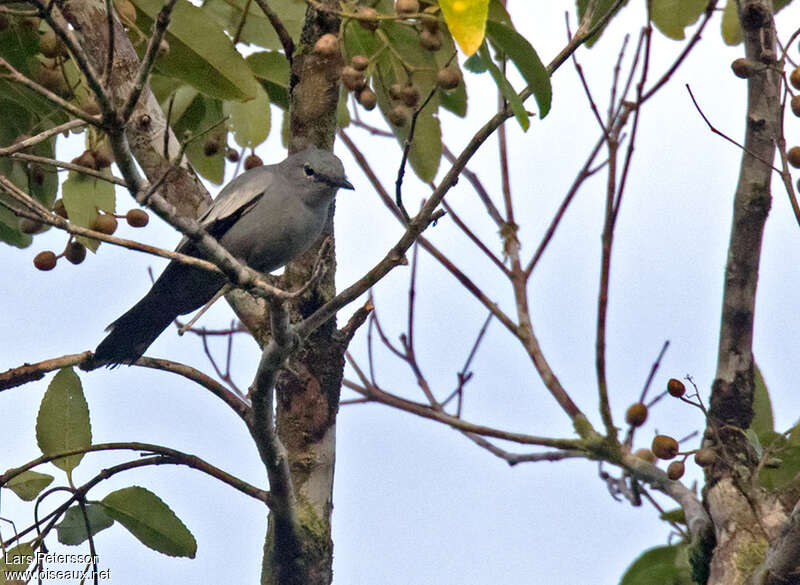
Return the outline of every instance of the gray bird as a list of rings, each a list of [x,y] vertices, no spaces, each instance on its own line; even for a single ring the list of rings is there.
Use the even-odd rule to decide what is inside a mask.
[[[281,267],[306,250],[317,240],[323,228],[338,188],[354,189],[346,178],[342,162],[330,152],[314,147],[290,156],[278,164],[254,168],[238,176],[225,186],[199,221],[209,234],[216,238],[232,255],[256,270],[266,273]],[[135,305],[106,329],[109,333],[95,350],[95,365],[133,364],[176,317],[193,311],[203,306],[227,283],[224,276],[172,260],[144,297]],[[185,237],[176,250],[185,254],[202,257],[202,253]]]

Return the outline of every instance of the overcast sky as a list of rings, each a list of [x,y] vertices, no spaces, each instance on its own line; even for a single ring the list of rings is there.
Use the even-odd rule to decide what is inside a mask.
[[[447,427],[381,406],[351,405],[340,410],[334,497],[335,585],[614,584],[642,549],[667,543],[669,531],[651,507],[614,502],[597,476],[597,464],[585,461],[525,464],[512,468]],[[660,391],[668,378],[692,375],[706,398],[715,371],[722,283],[732,203],[741,152],[706,129],[685,92],[687,82],[713,123],[736,139],[742,137],[745,117],[745,82],[733,76],[729,66],[742,50],[722,45],[717,15],[688,61],[643,111],[635,158],[618,224],[613,261],[607,359],[613,412],[620,424],[629,403],[634,402],[663,342],[672,343],[653,384]],[[49,232],[24,251],[0,248],[3,261],[0,369],[94,348],[107,325],[145,293],[150,283],[146,268],[162,269],[162,261],[105,245],[78,268],[64,263],[48,274],[33,269],[32,257],[43,249],[64,247],[64,234]],[[140,484],[162,496],[199,540],[196,560],[172,559],[147,550],[118,525],[96,537],[102,565],[111,568],[114,583],[255,583],[259,576],[266,511],[260,504],[191,470],[150,468],[116,476],[89,494],[96,500],[115,488]],[[137,440],[185,450],[266,489],[265,473],[243,423],[210,394],[175,376],[135,367],[80,374],[91,410],[94,442]],[[593,347],[605,176],[601,172],[583,187],[532,278],[533,322],[545,354],[568,392],[599,429]],[[599,133],[570,63],[554,74],[552,113],[523,134],[514,120],[508,122],[513,191],[524,254],[530,255]],[[800,233],[776,176],[773,204],[766,230],[756,317],[755,354],[771,391],[779,431],[798,419],[793,361],[800,335],[797,301]],[[473,363],[474,376],[466,391],[464,417],[469,421],[537,435],[572,437],[571,423],[555,405],[521,350],[495,321]],[[486,313],[436,262],[421,252],[417,286],[417,354],[438,397],[449,394]],[[402,232],[339,141],[336,148],[357,191],[339,193],[336,219],[338,284],[346,287],[382,257]],[[5,392],[0,398],[4,468],[35,458],[34,420],[46,381]],[[606,105],[613,64],[625,33],[632,33],[628,61],[644,16],[637,6],[627,8],[593,49],[578,52],[601,111]],[[510,313],[511,291],[447,217],[426,233]],[[564,3],[536,3],[534,19],[526,3],[510,3],[516,24],[547,63],[564,43]],[[488,117],[496,96],[486,78],[467,74],[471,110],[466,120],[443,115],[445,142],[457,152]],[[376,307],[384,328],[395,341],[404,329],[409,270],[400,267],[375,288]],[[663,400],[638,435],[636,447],[647,446],[656,430],[681,437],[704,427],[700,412],[675,401]],[[459,182],[447,199],[498,254],[501,242],[467,181]],[[401,154],[395,142],[349,129],[388,187],[392,185]],[[210,370],[198,338],[167,332],[147,352]],[[376,374],[385,389],[416,400],[424,400],[407,368],[379,348]],[[496,141],[490,140],[469,165],[499,202]],[[237,341],[234,359],[236,381],[245,388],[253,376],[258,355],[256,344],[242,336]],[[121,226],[119,234],[172,248],[180,236],[156,219],[144,231]],[[683,46],[654,33],[651,80],[659,75]],[[0,514],[23,526],[30,522],[30,507],[4,492]],[[79,482],[120,458],[96,453],[76,471]],[[201,322],[210,328],[226,326],[233,313],[221,302]],[[284,157],[276,131],[258,152],[267,163]],[[409,181],[404,192],[410,210],[429,192],[425,186]],[[366,327],[353,340],[350,351],[362,361],[366,355]],[[798,119],[786,116],[786,139],[800,136]],[[779,24],[798,23],[797,8],[779,14]],[[131,199],[119,192],[119,209],[131,208]],[[356,303],[340,314],[342,324]]]

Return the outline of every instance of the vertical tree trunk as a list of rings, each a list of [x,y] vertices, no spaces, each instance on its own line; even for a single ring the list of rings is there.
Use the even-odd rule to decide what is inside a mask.
[[[287,451],[298,514],[298,558],[283,557],[284,544],[271,514],[265,549],[262,577],[262,585],[328,585],[332,579],[333,543],[331,537],[332,494],[335,456],[335,424],[344,365],[344,345],[337,341],[335,319],[331,319],[309,338],[302,349],[292,356],[289,366],[279,377],[276,386],[276,417],[278,434]],[[339,56],[319,56],[312,51],[314,44],[324,33],[338,34],[340,20],[331,14],[308,8],[303,32],[292,62],[290,85],[290,152],[296,152],[310,146],[332,149],[335,134],[341,60]],[[293,309],[293,320],[308,316],[334,295],[335,257],[331,246],[328,259],[329,269],[320,283],[301,298]],[[298,288],[310,277],[320,243],[286,267],[281,286],[287,289]],[[322,237],[333,237],[332,215]],[[338,0],[328,0],[324,4],[338,9]]]
[[[709,568],[709,585],[746,583],[763,559],[769,545],[777,536],[786,515],[778,501],[759,487],[754,477],[758,460],[744,433],[753,418],[754,366],[752,346],[755,300],[763,230],[771,204],[770,184],[773,171],[771,166],[775,153],[775,140],[779,136],[781,75],[776,64],[776,42],[771,0],[739,0],[739,14],[743,33],[746,59],[767,65],[748,79],[748,99],[744,151],[735,197],[725,277],[717,371],[712,389],[709,422],[713,437],[705,442],[716,449],[716,462],[706,470],[707,486],[704,491],[705,501],[715,526],[717,543]]]

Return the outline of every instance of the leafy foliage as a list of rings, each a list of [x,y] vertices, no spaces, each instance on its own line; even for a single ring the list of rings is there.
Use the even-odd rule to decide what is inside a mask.
[[[85,448],[91,446],[91,431],[88,406],[84,396],[80,380],[71,368],[64,368],[58,372],[50,383],[41,403],[36,422],[36,432],[37,442],[44,455],[51,455]],[[65,471],[71,472],[80,462],[84,454],[76,454],[53,460],[53,464]]]
[[[688,557],[688,546],[684,544],[658,547],[647,550],[634,561],[628,568],[622,578],[620,585],[693,585]]]
[[[55,478],[51,475],[28,470],[16,476],[7,482],[4,487],[8,488],[24,501],[31,501],[35,499],[41,491],[49,485]]]
[[[61,522],[56,525],[57,534],[59,542],[66,545],[79,545],[88,539],[89,535],[93,536],[114,524],[114,520],[107,515],[103,506],[96,503],[87,503],[85,507],[86,517],[78,504],[67,509]],[[86,529],[87,523],[90,530],[88,534]]]
[[[107,515],[120,523],[134,535],[144,545],[166,555],[194,558],[197,546],[194,538],[187,528],[165,503],[157,496],[143,487],[134,486],[114,491],[105,497],[101,503]]]

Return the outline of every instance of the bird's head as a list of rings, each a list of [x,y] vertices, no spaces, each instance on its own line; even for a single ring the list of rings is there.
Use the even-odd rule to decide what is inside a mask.
[[[354,189],[353,185],[347,180],[342,162],[334,155],[328,151],[312,147],[289,157],[286,162],[290,167],[292,174],[296,173],[301,184],[305,185],[308,192],[323,198],[332,197],[338,189]]]

